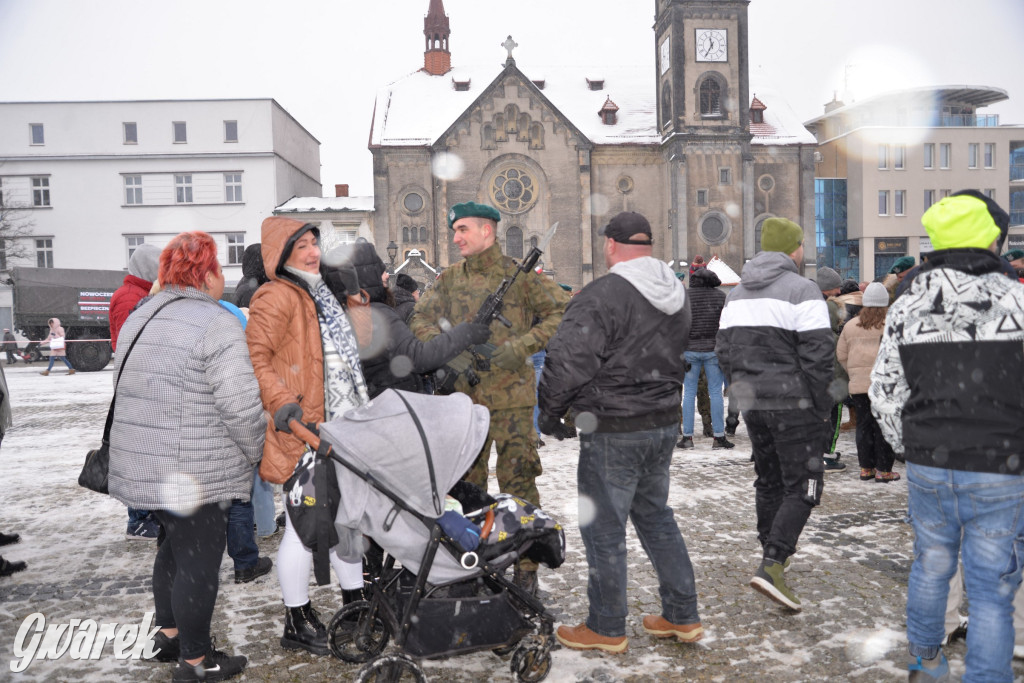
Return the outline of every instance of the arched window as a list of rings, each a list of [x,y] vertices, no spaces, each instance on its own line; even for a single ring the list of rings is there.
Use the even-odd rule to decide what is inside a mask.
[[[511,226],[506,230],[505,237],[505,255],[511,258],[523,259],[523,232],[518,226]]]
[[[661,123],[662,127],[668,126],[672,119],[672,94],[671,85],[667,82],[663,85],[661,101],[661,111],[662,119]]]
[[[406,226],[402,228],[402,239],[403,243],[406,243],[410,241],[409,238],[409,228]]]
[[[427,242],[427,230],[425,226],[421,226],[419,229],[419,241],[424,243]]]
[[[712,77],[707,77],[700,86],[700,111],[702,116],[707,117],[722,117],[721,102],[721,87],[718,81]]]

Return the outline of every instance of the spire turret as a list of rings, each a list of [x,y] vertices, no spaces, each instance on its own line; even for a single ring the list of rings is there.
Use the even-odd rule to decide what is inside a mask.
[[[433,75],[442,75],[451,70],[451,56],[449,48],[450,27],[448,17],[445,13],[442,0],[430,0],[428,12],[424,20],[425,49],[424,58],[424,70]]]

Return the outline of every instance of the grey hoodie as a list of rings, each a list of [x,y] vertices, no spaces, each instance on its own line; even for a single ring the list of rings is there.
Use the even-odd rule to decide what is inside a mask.
[[[641,257],[618,263],[611,267],[610,272],[624,278],[638,290],[655,308],[668,315],[674,314],[684,307],[686,299],[686,290],[673,271],[664,263],[652,257]]]

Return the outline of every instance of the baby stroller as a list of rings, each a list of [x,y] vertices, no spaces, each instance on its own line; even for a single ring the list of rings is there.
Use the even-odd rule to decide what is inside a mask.
[[[511,654],[511,671],[522,682],[542,681],[550,673],[554,618],[537,598],[505,577],[506,570],[523,556],[556,568],[564,559],[565,542],[563,528],[541,510],[509,495],[493,499],[463,482],[457,488],[464,493],[473,489],[489,503],[466,513],[466,518],[480,527],[481,542],[474,552],[468,552],[444,532],[437,519],[445,512],[445,497],[474,461],[485,440],[489,424],[488,410],[461,394],[440,397],[388,390],[366,405],[319,426],[319,437],[292,421],[293,431],[334,464],[340,495],[334,528],[349,560],[363,552],[362,535],[370,537],[388,553],[378,576],[371,576],[366,591],[367,599],[343,606],[327,626],[331,653],[347,662],[364,663],[358,681],[427,680],[416,659],[435,658],[490,649],[500,656]],[[398,653],[385,654],[389,640],[393,639]]]

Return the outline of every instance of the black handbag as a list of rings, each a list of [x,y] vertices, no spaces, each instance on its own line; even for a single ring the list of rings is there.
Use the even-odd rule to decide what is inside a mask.
[[[185,297],[176,297],[162,304],[142,326],[130,345],[122,360],[105,424],[101,446],[88,452],[82,469],[78,478],[78,484],[83,487],[102,494],[108,494],[109,452],[110,433],[112,425],[116,400],[116,389],[130,353],[145,327],[156,315],[165,306]]]

